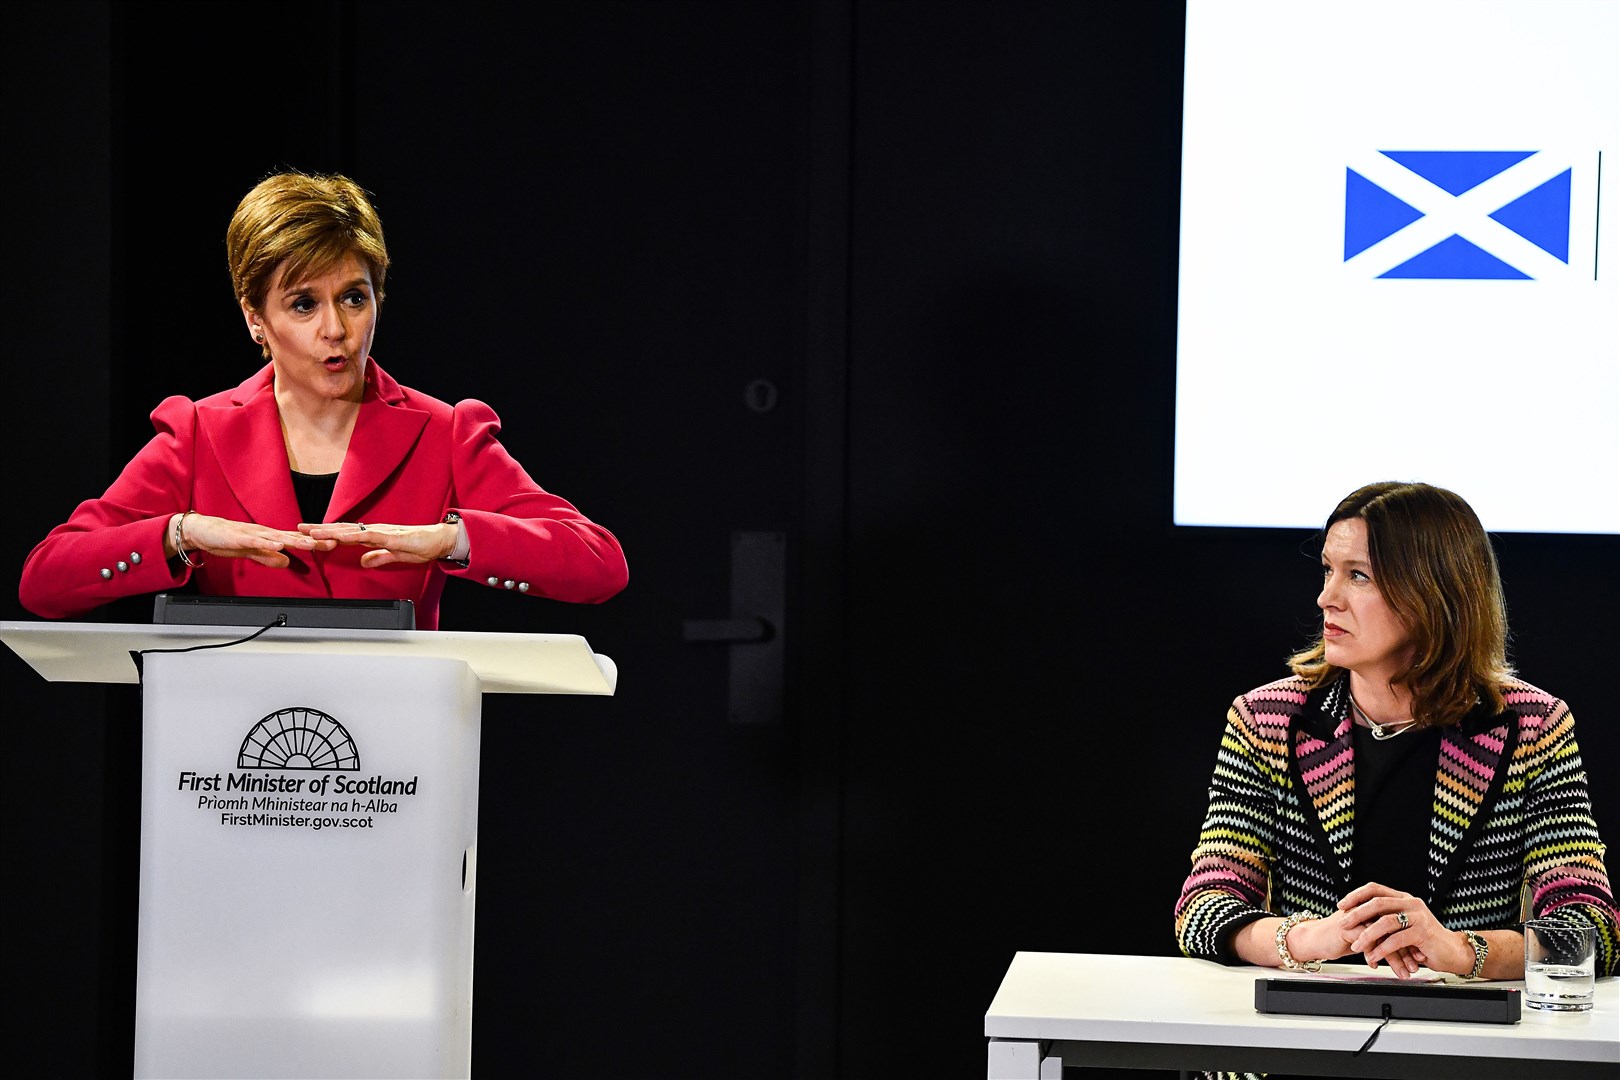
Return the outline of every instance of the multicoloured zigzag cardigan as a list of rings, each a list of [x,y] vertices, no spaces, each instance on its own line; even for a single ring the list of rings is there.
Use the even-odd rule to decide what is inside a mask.
[[[1516,680],[1504,690],[1508,708],[1493,716],[1486,703],[1443,733],[1430,823],[1427,905],[1451,929],[1515,929],[1527,912],[1596,926],[1598,975],[1614,973],[1620,948],[1617,914],[1568,705],[1534,686]],[[1332,686],[1307,692],[1301,679],[1288,677],[1236,698],[1229,712],[1209,795],[1208,811],[1174,915],[1180,951],[1189,956],[1239,964],[1230,944],[1235,929],[1263,916],[1309,910],[1325,915],[1357,884],[1349,880],[1354,830],[1354,770],[1351,722],[1324,708]]]

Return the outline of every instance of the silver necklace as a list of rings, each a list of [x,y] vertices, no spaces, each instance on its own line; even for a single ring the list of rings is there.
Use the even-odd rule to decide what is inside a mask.
[[[1358,718],[1368,727],[1373,738],[1378,741],[1385,741],[1396,737],[1411,729],[1416,721],[1412,719],[1384,724],[1380,724],[1372,719],[1364,712],[1351,694],[1349,698],[1353,710]]]

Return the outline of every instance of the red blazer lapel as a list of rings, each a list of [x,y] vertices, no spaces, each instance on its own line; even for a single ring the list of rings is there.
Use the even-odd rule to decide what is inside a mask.
[[[292,487],[285,446],[273,391],[272,368],[268,365],[231,392],[229,405],[197,407],[198,421],[202,436],[230,488],[252,521],[278,528],[294,529],[301,517]]]
[[[411,408],[405,404],[405,392],[395,381],[371,361],[365,394],[325,521],[341,521],[370,496],[398,469],[416,443],[429,418],[426,411]]]
[[[231,392],[228,405],[198,407],[199,426],[210,451],[249,520],[279,528],[294,529],[302,516],[294,495],[273,387],[273,369],[268,365]],[[372,361],[365,394],[325,521],[339,521],[376,491],[405,460],[428,422],[428,413],[405,405],[405,391]]]

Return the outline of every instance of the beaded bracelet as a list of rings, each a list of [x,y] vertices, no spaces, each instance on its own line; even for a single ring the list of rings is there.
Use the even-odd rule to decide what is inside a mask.
[[[1481,978],[1488,955],[1489,945],[1481,935],[1470,929],[1463,929],[1462,933],[1474,951],[1475,959],[1472,971],[1465,977],[1472,980]]]
[[[1301,970],[1314,973],[1321,969],[1322,961],[1316,960],[1300,963],[1293,958],[1287,946],[1286,939],[1288,933],[1297,923],[1319,919],[1317,915],[1308,911],[1300,911],[1286,917],[1278,928],[1275,935],[1275,944],[1282,967],[1290,971]]]
[[[184,565],[190,568],[198,568],[203,564],[201,559],[194,561],[190,558],[182,540],[183,530],[183,523],[186,516],[196,513],[193,509],[187,509],[176,519],[173,539],[177,554]]]

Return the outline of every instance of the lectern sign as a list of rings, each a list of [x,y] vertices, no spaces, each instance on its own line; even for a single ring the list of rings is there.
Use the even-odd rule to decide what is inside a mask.
[[[219,826],[257,826],[320,829],[376,829],[380,816],[398,813],[402,803],[418,795],[419,777],[391,778],[376,774],[360,777],[360,754],[352,735],[338,719],[316,708],[292,707],[277,710],[256,722],[242,740],[234,767],[225,771],[187,768],[179,770],[175,791],[196,799],[195,810],[217,815]]]

